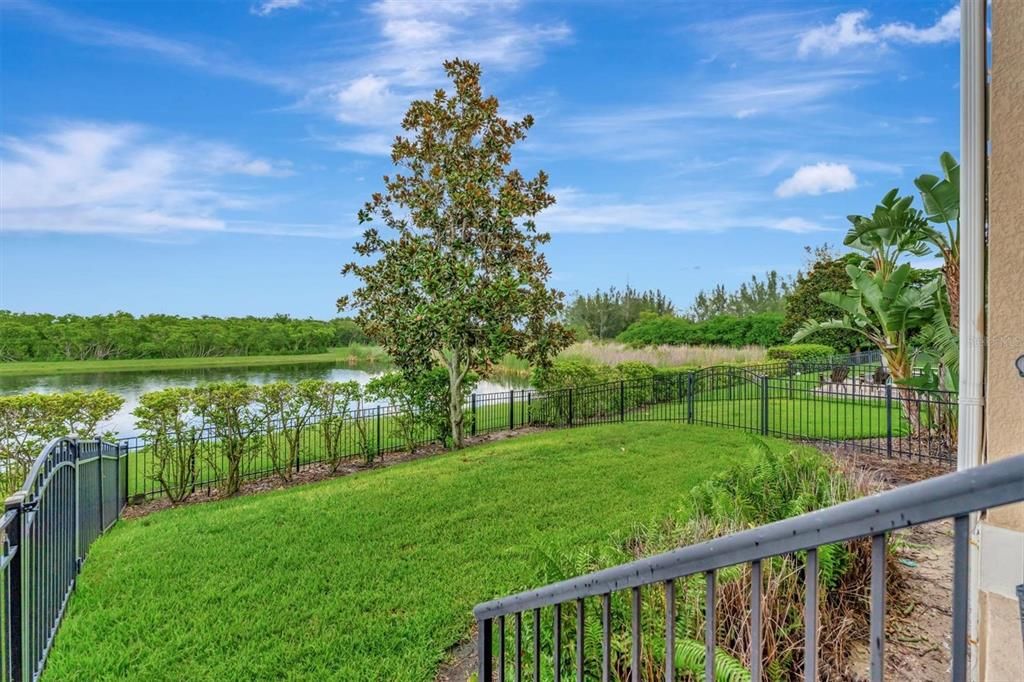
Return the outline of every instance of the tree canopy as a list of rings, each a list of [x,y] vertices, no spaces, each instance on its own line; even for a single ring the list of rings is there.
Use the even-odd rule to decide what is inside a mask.
[[[349,262],[342,271],[361,280],[351,295],[339,298],[339,308],[355,307],[359,325],[409,374],[422,373],[439,364],[448,369],[453,445],[462,445],[462,386],[470,370],[485,375],[504,355],[511,354],[542,366],[571,341],[571,333],[555,317],[562,311],[564,294],[546,286],[551,271],[539,247],[549,241],[549,235],[538,230],[533,218],[556,200],[548,191],[548,176],[542,170],[529,180],[511,166],[513,145],[524,139],[534,120],[529,114],[517,122],[500,117],[498,98],[482,94],[480,65],[459,59],[445,62],[444,67],[455,88],[451,95],[439,88],[430,99],[413,101],[401,124],[407,135],[395,138],[391,159],[400,171],[384,178],[384,190],[373,194],[359,213],[360,224],[370,224],[355,247],[356,255],[369,261]]]

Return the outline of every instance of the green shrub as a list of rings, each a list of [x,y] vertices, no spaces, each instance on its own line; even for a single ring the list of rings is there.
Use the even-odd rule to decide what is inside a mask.
[[[635,346],[664,345],[686,345],[739,347],[751,345],[770,346],[782,343],[785,339],[780,331],[784,316],[778,313],[762,313],[741,317],[722,315],[697,324],[687,319],[668,315],[643,317],[618,336],[618,341]]]
[[[836,355],[836,350],[829,345],[808,343],[809,344],[792,344],[776,346],[772,347],[767,350],[767,357],[771,360],[793,360],[802,361],[824,359],[832,357]]]
[[[631,325],[617,337],[618,341],[634,346],[665,345],[696,345],[697,333],[695,329],[697,325],[690,320],[672,315],[663,315],[659,316],[644,316],[638,321]]]
[[[193,412],[193,392],[191,388],[171,387],[140,395],[138,405],[132,412],[136,419],[136,425],[146,444],[147,451],[152,458],[153,466],[149,476],[156,481],[173,504],[187,500],[192,494],[197,478],[197,461],[205,425]]]
[[[21,486],[29,468],[50,440],[64,436],[87,438],[112,435],[98,432],[102,423],[109,419],[125,403],[123,398],[102,389],[91,392],[74,392],[47,394],[37,393],[0,397],[0,490],[5,496]]]

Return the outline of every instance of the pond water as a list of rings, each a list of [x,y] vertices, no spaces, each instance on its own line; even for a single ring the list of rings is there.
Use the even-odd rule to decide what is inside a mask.
[[[314,378],[332,381],[358,381],[361,385],[389,369],[378,365],[364,367],[316,363],[308,364],[267,365],[254,367],[212,368],[179,370],[99,372],[92,373],[24,376],[0,376],[0,396],[33,392],[47,393],[75,391],[90,391],[102,388],[122,396],[126,402],[104,427],[122,436],[134,435],[136,431],[131,413],[138,403],[140,394],[174,386],[193,386],[203,382],[220,381],[242,381],[259,384],[282,380],[294,383],[306,379]],[[501,377],[480,382],[475,390],[479,393],[489,393],[529,387],[529,382],[526,378]]]

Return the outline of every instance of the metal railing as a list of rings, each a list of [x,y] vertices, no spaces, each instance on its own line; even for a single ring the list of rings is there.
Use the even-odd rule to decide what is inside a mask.
[[[566,648],[560,629],[562,607],[567,605],[576,611],[578,625],[582,625],[589,599],[599,599],[602,616],[600,669],[602,680],[611,680],[610,604],[613,593],[629,591],[631,607],[629,678],[634,682],[641,680],[641,590],[662,589],[665,595],[665,678],[676,679],[675,581],[691,576],[704,576],[705,590],[704,679],[714,680],[716,653],[715,595],[717,570],[749,563],[751,574],[749,655],[751,680],[762,680],[762,597],[761,562],[773,557],[805,551],[805,588],[804,680],[818,679],[818,547],[861,538],[871,538],[870,675],[875,682],[883,679],[885,648],[886,543],[889,532],[951,517],[954,527],[952,613],[952,679],[959,682],[967,679],[968,651],[968,556],[971,513],[1024,501],[1024,455],[949,474],[792,518],[484,603],[474,608],[478,629],[479,681],[504,680],[510,666],[515,679],[520,681],[525,662],[521,632],[524,616],[531,614],[534,620],[532,661],[535,679],[540,679],[542,642],[539,638],[542,608],[553,610],[554,636],[550,643],[554,664],[553,677],[557,681],[566,673],[582,681],[585,666],[597,662],[584,660],[586,628],[576,627],[575,657]],[[505,641],[506,620],[512,618],[516,635],[510,656]],[[494,624],[498,624],[498,651],[494,651]]]
[[[13,681],[36,680],[40,676],[82,564],[93,541],[116,522],[127,501],[127,457],[120,445],[101,441],[60,438],[50,442],[33,464],[22,487],[5,501],[5,512],[1,518],[0,579],[2,586],[3,609],[0,613],[3,658],[0,679]]]

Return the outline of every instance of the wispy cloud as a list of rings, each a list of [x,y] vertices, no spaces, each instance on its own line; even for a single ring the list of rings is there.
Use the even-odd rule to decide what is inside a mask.
[[[482,0],[458,0],[450,2],[411,2],[407,0],[379,0],[367,9],[377,34],[360,49],[360,57],[333,65],[334,78],[310,89],[300,106],[324,112],[346,127],[345,137],[334,146],[351,151],[376,154],[382,152],[380,140],[393,138],[403,113],[412,99],[429,95],[432,90],[445,82],[441,62],[456,56],[480,62],[490,72],[511,72],[532,67],[539,63],[548,47],[568,40],[572,33],[565,23],[527,23],[521,19],[516,2],[486,2]]]
[[[216,75],[239,79],[288,90],[296,90],[300,82],[292,75],[252,64],[190,42],[168,38],[121,24],[102,20],[74,13],[29,0],[5,0],[2,5],[7,17],[20,16],[34,22],[41,29],[55,33],[79,44],[125,50],[152,55],[163,60]]]
[[[305,4],[305,0],[264,0],[253,5],[250,9],[251,13],[260,16],[268,16],[278,11],[283,10],[296,8]]]
[[[868,25],[870,14],[866,9],[841,13],[829,24],[819,26],[801,34],[798,48],[799,54],[805,56],[815,53],[827,55],[836,55],[853,48],[870,45],[885,47],[889,42],[919,44],[932,44],[956,41],[959,35],[960,6],[956,5],[939,18],[933,25],[920,27],[906,22],[885,23],[875,27]]]
[[[805,194],[814,195],[846,191],[857,187],[856,177],[847,165],[835,163],[822,162],[812,165],[802,166],[791,176],[778,185],[775,191],[776,196],[784,198]]]
[[[725,190],[701,192],[682,198],[635,200],[625,200],[618,196],[587,193],[574,188],[557,188],[552,191],[557,199],[556,204],[543,212],[537,222],[542,229],[557,233],[603,233],[635,230],[677,232],[719,232],[737,229],[759,229],[803,233],[823,231],[829,229],[804,218],[772,216],[763,209],[760,196],[755,193]]]
[[[223,213],[257,206],[265,199],[249,192],[231,188],[231,178],[260,178],[292,174],[290,164],[256,157],[223,143],[187,138],[172,138],[141,126],[68,122],[34,137],[5,137],[0,140],[0,156],[5,180],[0,187],[0,213],[6,231],[127,234],[148,235],[178,231],[222,231],[229,227]]]

